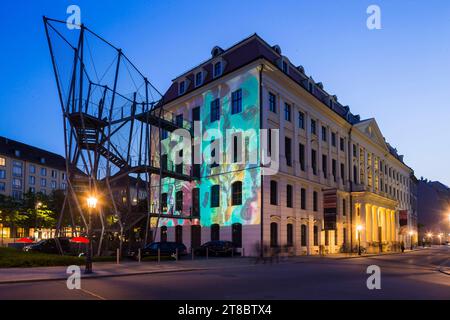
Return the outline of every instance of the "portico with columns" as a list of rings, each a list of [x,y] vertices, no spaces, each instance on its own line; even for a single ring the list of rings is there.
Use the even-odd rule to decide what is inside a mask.
[[[365,248],[367,252],[394,251],[399,241],[399,227],[398,212],[396,211],[397,201],[371,192],[353,192],[352,195],[354,209],[353,230],[357,242],[361,236],[361,246]],[[358,225],[363,226],[360,233],[357,232]]]

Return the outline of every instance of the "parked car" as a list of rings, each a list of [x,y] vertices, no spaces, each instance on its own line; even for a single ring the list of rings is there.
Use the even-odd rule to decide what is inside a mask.
[[[224,241],[218,240],[220,241],[213,241],[207,242],[202,245],[198,248],[194,250],[194,254],[197,255],[202,256],[206,256],[206,252],[208,249],[208,256],[230,256],[237,253],[235,245],[230,241]]]
[[[52,238],[48,239],[44,239],[36,243],[31,244],[23,247],[23,251],[28,252],[38,252],[52,254],[57,254],[61,253],[59,252],[57,244],[55,238]],[[59,242],[64,253],[68,253],[69,254],[73,252],[71,244],[69,240],[69,238],[58,238]]]
[[[152,256],[158,256],[158,248],[161,256],[170,256],[175,255],[178,248],[178,256],[182,256],[187,254],[187,249],[185,245],[181,243],[173,242],[154,242],[149,244],[141,250],[141,257]],[[138,251],[133,251],[131,255],[133,258],[137,258],[138,255]]]

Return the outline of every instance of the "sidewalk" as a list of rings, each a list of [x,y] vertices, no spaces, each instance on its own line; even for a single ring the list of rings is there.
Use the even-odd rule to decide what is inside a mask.
[[[317,256],[320,257],[338,259],[347,259],[360,258],[364,258],[378,256],[401,254],[403,253],[401,252],[385,252],[381,253],[376,253],[364,254],[358,255],[358,253],[337,253],[329,254],[322,256]],[[426,250],[427,250],[427,248],[417,247],[419,248],[415,248],[412,250],[408,249],[403,252],[405,253],[409,253],[417,251]]]
[[[229,267],[235,267],[254,264],[254,259],[245,257],[236,257],[234,258],[216,258],[192,260],[167,261],[163,261],[159,263],[152,261],[141,262],[129,261],[124,261],[119,264],[107,262],[98,262],[93,264],[94,273],[86,275],[83,272],[85,267],[80,265],[82,278],[90,278],[113,277],[137,275],[176,272],[185,272],[190,271]],[[66,280],[70,274],[66,274],[67,266],[57,266],[53,267],[17,268],[0,268],[0,284],[28,282],[33,282],[57,280]]]

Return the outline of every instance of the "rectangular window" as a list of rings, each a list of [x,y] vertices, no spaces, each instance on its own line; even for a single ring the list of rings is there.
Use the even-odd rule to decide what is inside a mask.
[[[29,172],[33,174],[37,173],[36,172],[36,168],[35,165],[30,165],[29,168]]]
[[[4,170],[0,170],[0,179],[6,179],[6,171]]]
[[[52,170],[51,173],[51,177],[53,178],[57,178],[57,171],[56,170]]]
[[[168,194],[166,193],[162,193],[161,196],[162,200],[161,204],[162,202],[162,209],[163,211],[167,211],[168,201]]]
[[[31,185],[35,185],[35,177],[33,176],[29,176],[29,184]]]
[[[233,163],[238,163],[242,162],[242,147],[238,147],[243,145],[241,140],[243,136],[239,133],[236,134],[232,135],[232,141],[233,159]]]
[[[298,113],[298,126],[300,129],[304,129],[304,118],[305,120],[304,113],[300,111]]]
[[[282,64],[282,69],[284,73],[288,73],[288,63],[285,61],[283,61]]]
[[[13,162],[12,175],[16,177],[22,177],[22,162],[14,161]]]
[[[22,187],[22,180],[18,178],[13,178],[12,181],[12,187],[16,189],[21,189]]]
[[[16,200],[18,200],[22,199],[22,192],[17,190],[13,190],[12,193],[12,198]]]
[[[270,204],[275,205],[279,204],[278,203],[278,195],[277,186],[277,182],[273,180],[271,180],[270,183]]]
[[[285,149],[286,165],[288,166],[292,166],[292,162],[291,145],[291,139],[287,137],[285,137]]]
[[[182,211],[183,207],[183,192],[181,191],[177,191],[175,197],[175,210],[178,211]]]
[[[240,113],[242,110],[242,89],[238,89],[232,93],[232,114]]]
[[[293,190],[292,185],[290,185],[288,184],[286,188],[286,205],[288,208],[292,208],[293,206]]]
[[[290,122],[291,120],[291,105],[287,103],[285,103],[284,111],[285,115],[285,120]]]
[[[179,93],[180,95],[185,93],[185,81],[181,81],[179,84]]]
[[[192,120],[195,121],[200,121],[200,107],[198,106],[192,109]]]
[[[316,133],[316,121],[312,119],[311,120],[311,133],[315,135]]]
[[[167,139],[169,135],[168,131],[167,131],[163,129],[161,129],[162,133],[161,136],[162,140],[163,140]]]
[[[277,113],[276,106],[276,98],[275,94],[269,92],[269,110],[272,112]]]
[[[305,188],[301,188],[301,208],[302,210],[306,210],[306,190]]]
[[[355,144],[353,144],[353,156],[356,157],[357,155],[357,148]]]
[[[331,134],[331,143],[333,147],[336,147],[336,135],[333,131]]]
[[[46,187],[46,179],[45,178],[41,178],[41,184],[40,182],[41,187]]]
[[[336,183],[336,171],[337,163],[335,159],[332,159],[332,171],[333,179]]]
[[[346,216],[346,199],[342,199],[342,215],[345,216]]]
[[[220,185],[213,185],[211,188],[211,207],[219,207],[220,203]]]
[[[220,119],[220,99],[218,98],[211,102],[210,111],[210,121],[212,122],[216,121]]]
[[[314,176],[315,175],[317,175],[317,159],[316,150],[312,149],[311,152],[311,164]]]
[[[56,189],[57,185],[56,181],[52,180],[51,183],[51,187],[52,189]]]
[[[197,72],[195,76],[195,85],[196,87],[201,85],[203,80],[203,76],[202,72]]]
[[[41,168],[40,171],[41,176],[46,176],[47,175],[47,171],[46,168]]]
[[[327,128],[324,126],[322,126],[322,141],[327,141]]]
[[[327,157],[326,155],[322,155],[322,169],[324,177],[325,178],[327,178],[327,173],[328,175],[327,168]]]
[[[299,155],[300,169],[303,171],[305,171],[305,147],[304,145],[300,143],[299,146]]]
[[[340,179],[341,177],[343,184],[345,180],[345,167],[344,163],[341,163],[340,166]]]
[[[222,73],[222,65],[221,61],[219,61],[214,64],[214,77],[217,77],[221,75]]]
[[[6,159],[2,157],[0,157],[0,166],[6,166]]]
[[[344,151],[344,147],[345,141],[344,143],[344,138],[340,138],[340,150],[343,151]]]
[[[6,186],[5,182],[0,182],[0,191],[6,191]]]
[[[314,191],[313,194],[313,211],[318,211],[318,195],[317,191]]]
[[[176,126],[181,127],[183,127],[183,114],[180,114],[176,115]]]

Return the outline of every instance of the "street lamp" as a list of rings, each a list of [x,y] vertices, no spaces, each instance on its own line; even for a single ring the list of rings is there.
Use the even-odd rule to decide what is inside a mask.
[[[357,225],[356,230],[357,230],[358,240],[358,255],[361,255],[361,232],[363,228],[362,225]]]
[[[37,231],[38,221],[38,209],[44,204],[40,201],[38,201],[35,206],[35,229],[34,227],[35,240],[36,240],[38,235]]]
[[[87,235],[89,240],[87,253],[86,257],[86,261],[85,274],[89,274],[93,272],[92,269],[92,242],[91,235],[92,225],[92,221],[91,217],[92,209],[95,209],[97,204],[98,200],[95,196],[90,196],[87,198],[88,214],[88,230]]]
[[[412,252],[413,248],[413,236],[414,232],[413,231],[409,231],[410,239],[410,249]]]

